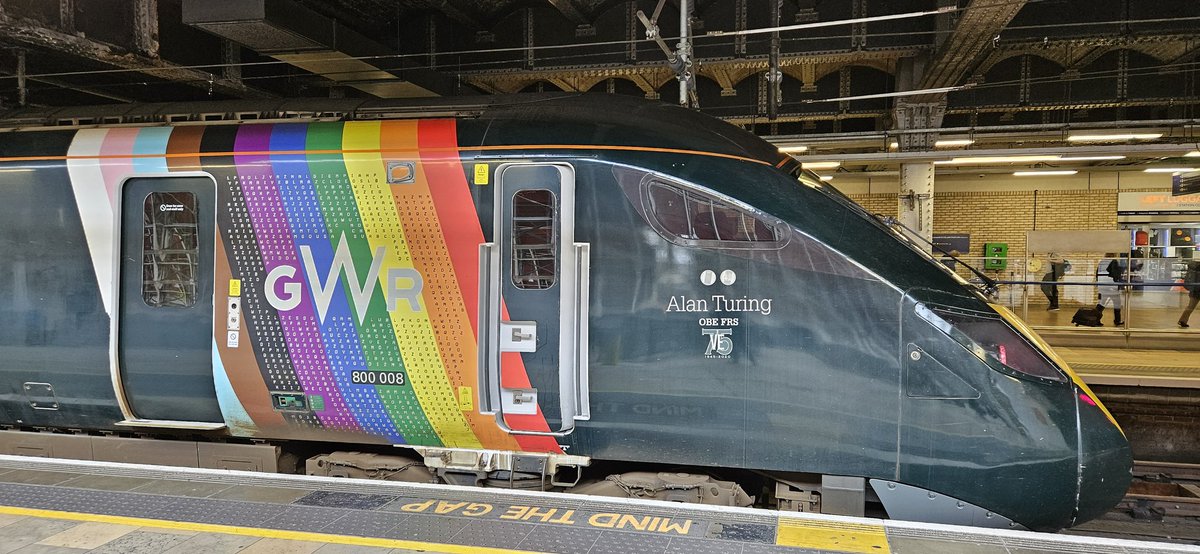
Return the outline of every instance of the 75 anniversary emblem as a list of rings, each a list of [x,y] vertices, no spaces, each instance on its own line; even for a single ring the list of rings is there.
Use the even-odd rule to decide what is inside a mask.
[[[702,334],[708,337],[709,341],[705,356],[708,358],[728,358],[733,349],[733,342],[730,336],[733,333],[731,328],[718,329],[702,328]]]

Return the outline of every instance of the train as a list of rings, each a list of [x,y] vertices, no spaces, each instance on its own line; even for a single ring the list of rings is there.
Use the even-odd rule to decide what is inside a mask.
[[[312,473],[528,487],[734,505],[768,502],[781,509],[860,515],[880,506],[889,518],[1037,530],[1057,530],[1095,518],[1117,504],[1129,485],[1132,461],[1128,441],[1111,413],[1048,345],[1013,314],[771,144],[735,126],[691,110],[642,99],[586,94],[408,101],[325,99],[25,109],[0,116],[0,424],[0,453],[30,452],[66,437],[171,443],[182,438],[225,447],[323,445],[327,450],[296,462]],[[743,470],[769,479],[762,489],[721,478],[723,470]],[[630,472],[590,475],[603,462],[620,462]],[[92,445],[81,456],[115,460]]]

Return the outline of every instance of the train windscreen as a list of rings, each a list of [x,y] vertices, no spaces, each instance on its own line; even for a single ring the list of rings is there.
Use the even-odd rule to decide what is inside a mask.
[[[993,367],[999,366],[1014,373],[1065,383],[1066,377],[1041,354],[1039,350],[1020,334],[1009,326],[999,315],[934,305],[918,304],[915,311],[918,315],[955,340],[981,360]]]

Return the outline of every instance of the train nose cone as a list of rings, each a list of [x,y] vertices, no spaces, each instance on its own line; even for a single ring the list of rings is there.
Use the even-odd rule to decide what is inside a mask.
[[[1131,482],[1132,454],[1128,441],[1120,429],[1097,402],[1089,396],[1081,393],[1079,397],[1080,430],[1081,434],[1080,449],[1080,490],[1073,526],[1101,516],[1119,502],[1126,492]]]

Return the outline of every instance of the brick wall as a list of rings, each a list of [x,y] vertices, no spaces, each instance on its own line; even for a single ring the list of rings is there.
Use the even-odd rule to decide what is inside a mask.
[[[898,213],[898,208],[897,193],[891,193],[859,194],[853,194],[847,195],[852,199],[873,214],[878,214],[895,217]]]
[[[1118,230],[1117,213],[1118,192],[1162,192],[1159,188],[1142,189],[1042,190],[1036,192],[1029,190],[934,192],[934,234],[970,234],[971,252],[962,254],[967,262],[982,270],[983,244],[989,242],[1007,242],[1009,259],[1006,270],[992,274],[999,279],[1039,278],[1042,270],[1029,274],[1024,273],[1026,231],[1034,230]],[[897,193],[890,191],[882,193],[854,193],[847,195],[874,213],[896,216],[898,212]],[[1101,254],[1062,252],[1064,256],[1078,265],[1067,280],[1089,280],[1089,272]],[[1061,292],[1064,304],[1086,304],[1094,299],[1095,290],[1087,287],[1062,287]],[[1020,298],[1019,285],[1011,291],[1005,286],[1001,287],[1000,298]],[[1034,286],[1030,286],[1030,303],[1040,303],[1044,299]],[[967,269],[959,265],[956,272],[968,279],[975,278]]]
[[[1112,230],[1118,228],[1116,215],[1119,190],[1111,189],[1093,190],[946,192],[934,194],[934,234],[965,233],[971,235],[971,252],[967,256],[982,256],[984,242],[1004,242],[1009,244],[1009,257],[1023,258],[1026,232],[1032,230]],[[851,198],[873,213],[896,216],[898,212],[896,192],[849,194]],[[1126,189],[1121,192],[1142,192]],[[1148,187],[1147,192],[1159,190]]]

